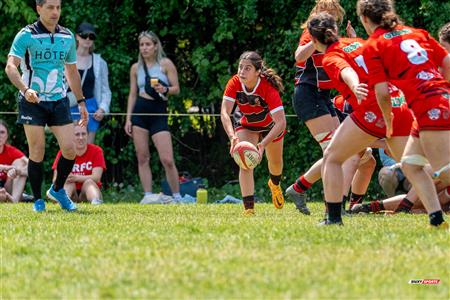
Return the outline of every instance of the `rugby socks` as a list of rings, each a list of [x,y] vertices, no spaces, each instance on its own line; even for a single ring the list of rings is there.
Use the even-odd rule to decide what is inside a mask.
[[[350,201],[350,205],[349,209],[350,209],[356,204],[361,204],[363,201],[364,194],[362,195],[351,193]]]
[[[293,185],[294,190],[299,193],[302,193],[306,191],[311,187],[312,183],[308,182],[305,178],[304,175],[303,175],[299,177]]]
[[[374,213],[380,212],[380,211],[384,210],[384,208],[383,201],[377,200],[376,201],[372,201],[369,205],[370,211]]]
[[[63,188],[65,183],[68,176],[72,170],[75,160],[70,160],[66,159],[62,154],[57,165],[57,176],[54,183],[53,184],[53,188],[56,192]]]
[[[34,198],[35,201],[41,199],[42,199],[42,190],[41,192],[42,187],[43,177],[43,162],[36,162],[29,159],[28,166],[28,175],[31,187],[31,188]]]
[[[434,212],[430,214],[429,213],[430,225],[434,226],[438,226],[442,223],[444,222],[442,211],[443,210],[439,210],[439,211]]]
[[[254,209],[254,205],[255,201],[254,199],[254,195],[249,195],[251,196],[244,196],[243,199],[244,207],[246,210],[249,209]]]
[[[328,218],[329,222],[335,223],[339,223],[342,222],[341,211],[342,203],[333,203],[327,202],[328,212]]]
[[[270,178],[272,183],[275,185],[279,185],[281,180],[281,173],[280,175],[276,175],[270,174]]]
[[[403,212],[406,213],[410,213],[412,208],[414,204],[405,197],[399,204],[395,210],[395,213]]]

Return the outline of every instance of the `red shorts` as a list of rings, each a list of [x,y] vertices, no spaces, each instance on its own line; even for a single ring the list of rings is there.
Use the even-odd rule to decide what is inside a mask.
[[[450,130],[450,116],[449,101],[450,93],[444,95],[435,95],[431,97],[425,98],[421,101],[413,101],[411,108],[414,114],[418,124],[418,131],[427,130],[435,130],[439,131]]]
[[[417,120],[414,120],[412,124],[411,131],[410,135],[414,137],[419,138],[419,132]]]
[[[386,126],[380,108],[376,102],[373,102],[369,105],[365,105],[359,109],[353,112],[350,116],[357,126],[370,135],[380,138],[386,138]],[[392,136],[410,136],[411,126],[414,118],[411,112],[407,107],[405,103],[399,107],[393,107],[392,110],[394,116],[393,121],[393,131]]]

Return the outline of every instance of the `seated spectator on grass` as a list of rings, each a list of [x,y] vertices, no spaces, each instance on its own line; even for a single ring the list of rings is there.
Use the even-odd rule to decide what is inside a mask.
[[[74,131],[75,133],[75,139],[74,141],[76,153],[75,162],[72,171],[69,175],[64,186],[64,188],[71,199],[76,202],[88,201],[93,204],[102,204],[101,179],[103,172],[106,168],[103,151],[99,146],[87,143],[88,133],[86,127],[75,125]],[[56,157],[52,167],[54,171],[54,179],[56,178],[57,172],[56,168],[58,161],[61,156],[61,151],[59,151]]]
[[[22,200],[22,196],[26,182],[28,171],[27,172],[28,164],[28,158],[19,150],[13,146],[7,144],[8,138],[8,128],[6,123],[0,119],[0,202],[11,202],[16,203]]]
[[[378,176],[378,181],[384,192],[388,197],[392,197],[398,194],[403,194],[407,193],[411,189],[411,185],[402,172],[399,165],[393,158],[388,155],[390,154],[385,152],[387,151],[379,147],[379,155],[383,166],[380,170]]]

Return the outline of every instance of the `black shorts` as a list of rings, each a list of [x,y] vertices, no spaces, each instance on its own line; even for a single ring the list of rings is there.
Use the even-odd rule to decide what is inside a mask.
[[[336,116],[335,109],[330,97],[330,90],[320,90],[316,87],[312,85],[308,84],[300,84],[295,87],[293,102],[293,106],[296,113],[299,119],[305,122],[309,120],[317,118],[324,115],[331,115],[332,117]]]
[[[72,123],[72,117],[71,117],[69,100],[67,98],[63,98],[59,100],[53,101],[41,101],[38,103],[31,103],[26,101],[24,97],[20,95],[18,98],[18,109],[19,113],[18,117],[17,124],[31,125],[46,126],[61,126],[66,125]]]
[[[168,116],[145,116],[139,115],[137,116],[133,115],[131,119],[132,125],[148,130],[151,136],[159,132],[165,131],[169,131],[168,120]],[[138,96],[132,113],[167,113],[167,101],[150,100]]]

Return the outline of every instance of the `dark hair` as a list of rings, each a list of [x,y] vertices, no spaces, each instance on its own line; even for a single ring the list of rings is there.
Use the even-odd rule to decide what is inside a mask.
[[[387,30],[393,30],[397,25],[402,24],[400,17],[396,14],[393,0],[358,0],[357,5],[357,14],[360,16],[365,16],[369,18],[372,22]]]
[[[7,123],[2,119],[0,119],[0,125],[4,126],[6,129],[7,133],[9,133],[9,131]]]
[[[36,5],[41,6],[43,6],[46,2],[46,0],[36,0]]]
[[[442,27],[439,32],[439,36],[440,40],[445,41],[445,42],[450,43],[450,22],[449,22]]]
[[[283,92],[284,88],[281,77],[277,75],[275,71],[267,66],[266,65],[262,58],[257,52],[253,51],[246,51],[240,56],[239,60],[249,60],[257,71],[261,69],[261,75],[265,77],[272,86],[279,92]]]
[[[321,12],[310,19],[307,25],[308,30],[311,35],[321,43],[325,45],[331,45],[339,40],[338,31],[337,25],[334,17],[328,13],[324,12]]]

